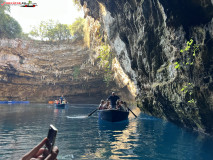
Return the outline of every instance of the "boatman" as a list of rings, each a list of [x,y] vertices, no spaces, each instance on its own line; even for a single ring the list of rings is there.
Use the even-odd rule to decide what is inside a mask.
[[[110,100],[112,108],[116,108],[116,104],[117,100],[121,99],[118,97],[120,96],[115,95],[114,91],[113,93],[112,91],[112,95],[108,97],[107,101],[108,100]]]
[[[62,102],[65,101],[65,99],[63,95],[59,98],[59,104],[60,104],[64,103]]]

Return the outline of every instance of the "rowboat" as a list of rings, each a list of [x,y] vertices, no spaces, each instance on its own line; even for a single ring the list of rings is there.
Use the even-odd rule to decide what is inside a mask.
[[[112,122],[116,122],[123,121],[128,119],[129,111],[125,111],[114,109],[108,109],[104,110],[98,110],[99,121],[100,120],[102,120]]]
[[[67,104],[55,104],[55,107],[58,108],[65,108],[65,105]]]
[[[48,101],[49,104],[54,104],[54,101]]]

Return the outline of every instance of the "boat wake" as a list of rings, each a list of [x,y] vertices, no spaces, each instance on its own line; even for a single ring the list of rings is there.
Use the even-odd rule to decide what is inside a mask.
[[[67,118],[72,119],[81,119],[89,117],[87,116],[83,115],[85,116],[67,116]]]

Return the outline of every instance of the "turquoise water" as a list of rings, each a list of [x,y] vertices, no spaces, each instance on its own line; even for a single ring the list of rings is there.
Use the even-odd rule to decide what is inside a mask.
[[[68,106],[64,109],[55,109],[54,106],[41,104],[16,105],[0,105],[0,159],[3,160],[19,159],[22,155],[31,149],[43,139],[47,134],[49,124],[54,124],[58,130],[56,144],[59,148],[58,160],[79,160],[83,159],[94,160],[106,160],[111,159],[118,160],[122,159],[155,160],[213,160],[213,139],[207,136],[180,128],[169,122],[142,114],[135,118],[131,114],[129,121],[114,124],[110,123],[99,122],[96,112],[89,118],[86,116],[95,109],[98,105],[72,105]]]

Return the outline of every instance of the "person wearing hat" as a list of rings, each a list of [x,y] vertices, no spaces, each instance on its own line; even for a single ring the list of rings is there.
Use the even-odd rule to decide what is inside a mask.
[[[118,97],[120,96],[115,95],[115,92],[112,92],[112,95],[107,98],[107,101],[108,99],[111,103],[112,108],[116,108],[116,104],[117,100],[121,99]]]

